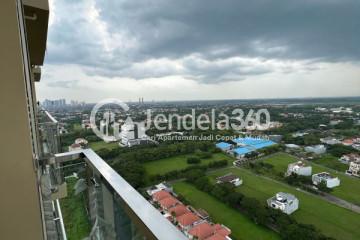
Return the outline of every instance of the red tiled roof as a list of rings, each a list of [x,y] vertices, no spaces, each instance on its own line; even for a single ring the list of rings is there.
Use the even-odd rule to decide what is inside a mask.
[[[211,236],[214,232],[213,228],[209,223],[205,222],[200,224],[199,224],[192,228],[188,233],[193,236],[196,236],[198,240],[203,240]]]
[[[159,203],[161,207],[167,209],[174,206],[180,202],[175,198],[172,196],[169,197],[165,198],[159,201]]]
[[[223,236],[227,236],[231,234],[231,231],[223,226],[219,224],[215,224],[213,227],[214,231],[215,232]]]
[[[200,218],[198,216],[191,212],[184,214],[178,217],[177,216],[177,221],[183,226],[187,226],[192,224],[200,220]]]
[[[168,211],[172,216],[173,212],[176,218],[177,217],[189,212],[191,211],[189,210],[182,204],[179,204],[174,207],[171,207]]]
[[[166,198],[171,197],[171,194],[168,192],[164,190],[160,190],[162,191],[159,191],[153,194],[152,197],[154,201],[159,201]]]
[[[205,239],[206,240],[226,240],[226,237],[221,235],[217,233],[215,233],[215,234]]]

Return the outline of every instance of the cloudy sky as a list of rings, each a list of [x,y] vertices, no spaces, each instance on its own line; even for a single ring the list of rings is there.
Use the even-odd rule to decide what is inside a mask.
[[[256,0],[252,1],[232,0],[75,0],[50,0],[51,14],[49,28],[46,59],[41,82],[37,84],[38,96],[41,100],[63,98],[93,102],[110,97],[136,101],[141,95],[146,100],[235,99],[260,98],[307,97],[338,96],[360,96],[360,0]]]

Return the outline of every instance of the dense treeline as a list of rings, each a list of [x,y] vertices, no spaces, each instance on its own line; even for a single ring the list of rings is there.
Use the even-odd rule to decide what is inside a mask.
[[[99,155],[105,159],[109,159],[114,158],[119,156],[123,159],[127,159],[129,161],[137,161],[141,163],[146,162],[157,160],[174,156],[186,154],[195,153],[198,149],[202,152],[201,154],[208,155],[204,152],[215,151],[214,143],[205,141],[201,141],[197,142],[193,141],[189,142],[182,142],[169,145],[165,144],[151,147],[137,148],[132,148],[131,151],[122,148],[112,149],[114,150],[100,149],[98,152]],[[200,156],[200,158],[206,158],[201,156]]]
[[[342,155],[352,153],[359,152],[359,151],[355,149],[350,146],[340,145],[342,144],[338,144],[334,145],[330,145],[327,152],[336,157],[341,157]]]
[[[228,205],[246,215],[257,224],[265,226],[277,231],[283,240],[330,240],[331,238],[325,236],[321,233],[312,225],[298,223],[294,218],[274,209],[267,207],[256,199],[247,197],[236,191],[232,184],[212,184],[203,171],[198,169],[187,172],[186,178],[188,182],[195,185],[195,187],[202,191],[206,192]]]
[[[164,174],[158,174],[150,177],[150,180],[154,182],[165,181],[173,180],[177,179],[186,178],[194,171],[200,171],[201,173],[206,171],[206,170],[218,168],[225,167],[229,164],[227,160],[219,160],[217,161],[213,161],[209,163],[206,165],[193,165],[181,170],[174,170]]]

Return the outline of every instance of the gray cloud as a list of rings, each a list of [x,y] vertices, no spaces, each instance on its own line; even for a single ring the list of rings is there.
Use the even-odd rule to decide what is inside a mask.
[[[74,88],[78,87],[79,80],[73,80],[71,81],[68,80],[64,81],[54,81],[47,83],[47,86],[54,88],[63,88],[67,89]]]
[[[78,1],[56,2],[55,21],[50,28],[47,62],[54,64],[69,63],[83,65],[89,75],[97,75],[126,77],[138,79],[180,75],[204,82],[213,83],[221,81],[232,81],[241,80],[249,76],[260,75],[276,71],[285,73],[299,70],[310,71],[316,67],[316,62],[360,61],[360,49],[357,45],[360,41],[360,2],[356,0],[308,0],[300,1],[282,0],[266,0],[247,1],[231,0],[225,1],[205,0],[201,1],[187,0],[180,1],[172,0],[146,0],[130,1],[108,0],[98,1],[93,6],[92,1]],[[266,61],[279,61],[274,64]],[[294,64],[298,60],[301,64]]]

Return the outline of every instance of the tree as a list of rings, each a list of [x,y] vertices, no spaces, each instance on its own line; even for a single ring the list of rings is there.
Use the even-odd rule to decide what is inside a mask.
[[[200,158],[196,157],[188,157],[187,159],[187,163],[190,164],[197,164],[201,162]]]
[[[317,186],[319,190],[323,192],[328,193],[332,191],[332,188],[328,188],[326,183],[325,181],[321,181],[318,185],[319,186]]]

